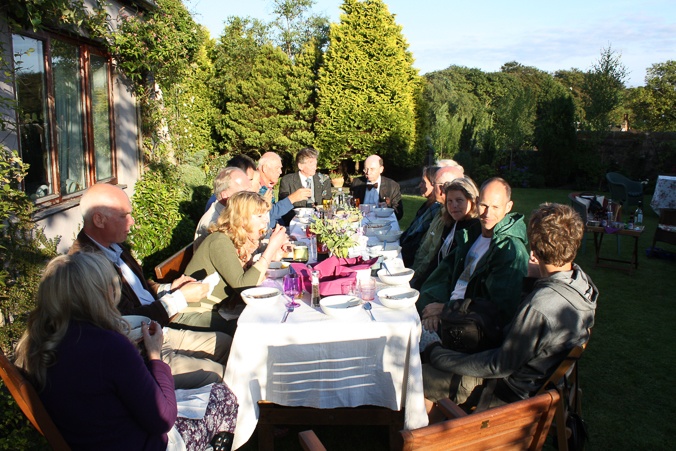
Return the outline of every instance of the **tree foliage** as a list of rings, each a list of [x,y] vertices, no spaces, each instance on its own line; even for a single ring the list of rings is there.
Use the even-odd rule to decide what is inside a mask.
[[[585,95],[585,123],[587,128],[596,131],[604,131],[614,124],[619,122],[621,116],[617,117],[618,113],[614,111],[621,103],[626,80],[628,73],[626,68],[621,62],[621,55],[609,47],[602,49],[599,59],[592,66],[591,70],[585,74],[583,88]]]
[[[318,97],[319,101],[316,130],[316,145],[321,150],[320,165],[334,169],[340,162],[349,158],[356,162],[362,161],[370,154],[376,153],[403,166],[412,161],[420,162],[421,157],[414,153],[416,104],[420,83],[400,27],[381,0],[346,0],[341,7],[343,12],[340,23],[331,25],[330,41],[319,76],[318,87]]]
[[[329,21],[327,17],[312,14],[308,14],[308,10],[315,4],[315,0],[272,0],[273,6],[273,13],[276,17],[272,24],[278,31],[276,40],[279,46],[287,55],[292,61],[298,55],[307,44],[314,40],[320,43],[321,46],[325,45],[328,40]]]
[[[630,90],[628,96],[628,103],[634,114],[634,121],[633,128],[652,131],[676,131],[676,61],[670,60],[663,63],[653,64],[647,71],[645,82],[645,87],[640,87]]]

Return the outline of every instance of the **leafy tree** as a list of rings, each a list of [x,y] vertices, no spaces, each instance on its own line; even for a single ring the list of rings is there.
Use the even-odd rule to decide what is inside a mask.
[[[584,121],[585,115],[584,106],[587,102],[586,94],[583,90],[585,77],[585,73],[575,67],[568,70],[559,70],[554,73],[554,79],[558,82],[571,93],[575,106],[575,122],[580,123]]]
[[[610,47],[602,49],[600,58],[593,64],[591,70],[585,74],[583,89],[586,95],[585,112],[587,126],[592,130],[599,131],[608,130],[609,126],[618,121],[614,121],[614,110],[621,104],[623,91],[625,87],[624,83],[628,74],[626,67],[620,62],[621,56]]]
[[[629,103],[634,113],[635,123],[633,127],[651,131],[676,131],[676,61],[670,60],[663,63],[657,63],[648,68],[645,80],[646,86],[631,90]]]
[[[307,16],[307,11],[315,4],[315,0],[273,0],[273,12],[277,18],[272,24],[279,30],[277,40],[279,45],[289,58],[293,60],[310,41],[315,40],[320,43],[320,46],[326,44],[328,38],[329,22],[327,17],[315,15]]]
[[[539,174],[546,176],[544,181],[550,186],[559,186],[566,182],[572,171],[572,162],[577,160],[572,151],[575,147],[576,140],[574,122],[575,107],[570,91],[552,78],[543,85],[541,94],[537,104],[534,134],[534,143],[538,150],[539,160]]]
[[[416,70],[412,67],[413,58],[402,35],[402,30],[381,0],[344,0],[340,24],[331,24],[330,43],[319,75],[318,88],[318,118],[316,126],[317,147],[322,151],[320,165],[334,169],[340,162],[349,158],[358,163],[370,154],[376,153],[403,166],[412,161],[418,162],[422,159],[419,153],[413,152],[416,139],[416,101],[420,84]]]

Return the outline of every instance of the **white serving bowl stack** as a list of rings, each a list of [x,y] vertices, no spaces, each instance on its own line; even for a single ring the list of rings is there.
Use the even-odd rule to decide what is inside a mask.
[[[271,262],[266,272],[266,277],[274,279],[283,277],[289,273],[289,262]]]
[[[241,292],[242,299],[247,305],[255,307],[263,307],[270,306],[277,302],[281,296],[281,292],[279,289],[272,287],[265,287],[261,286],[247,289]]]
[[[382,232],[381,234],[380,230],[376,235],[381,241],[385,243],[389,243],[397,241],[399,239],[403,232],[401,231],[393,231],[389,230],[386,232]]]
[[[381,220],[375,219],[377,220],[372,220],[365,224],[364,225],[364,234],[367,236],[376,236],[376,233],[383,231],[389,231],[391,227],[389,221],[385,220]]]

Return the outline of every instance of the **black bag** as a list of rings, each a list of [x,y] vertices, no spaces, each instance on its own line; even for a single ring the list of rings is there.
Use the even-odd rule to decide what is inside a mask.
[[[499,311],[495,304],[484,299],[468,299],[458,300],[449,306],[445,307],[441,315],[440,333],[442,344],[445,348],[465,353],[473,353],[497,347],[502,343],[502,330]]]

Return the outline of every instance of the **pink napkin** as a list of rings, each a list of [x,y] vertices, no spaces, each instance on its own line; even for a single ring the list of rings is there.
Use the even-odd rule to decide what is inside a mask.
[[[341,294],[341,284],[348,280],[356,281],[357,270],[369,269],[377,260],[377,258],[364,261],[361,257],[351,258],[340,258],[333,256],[317,264],[312,268],[320,272],[320,295],[325,296]],[[301,275],[304,290],[311,292],[311,277],[310,270],[306,265],[298,263],[292,263],[291,265],[296,272]]]

